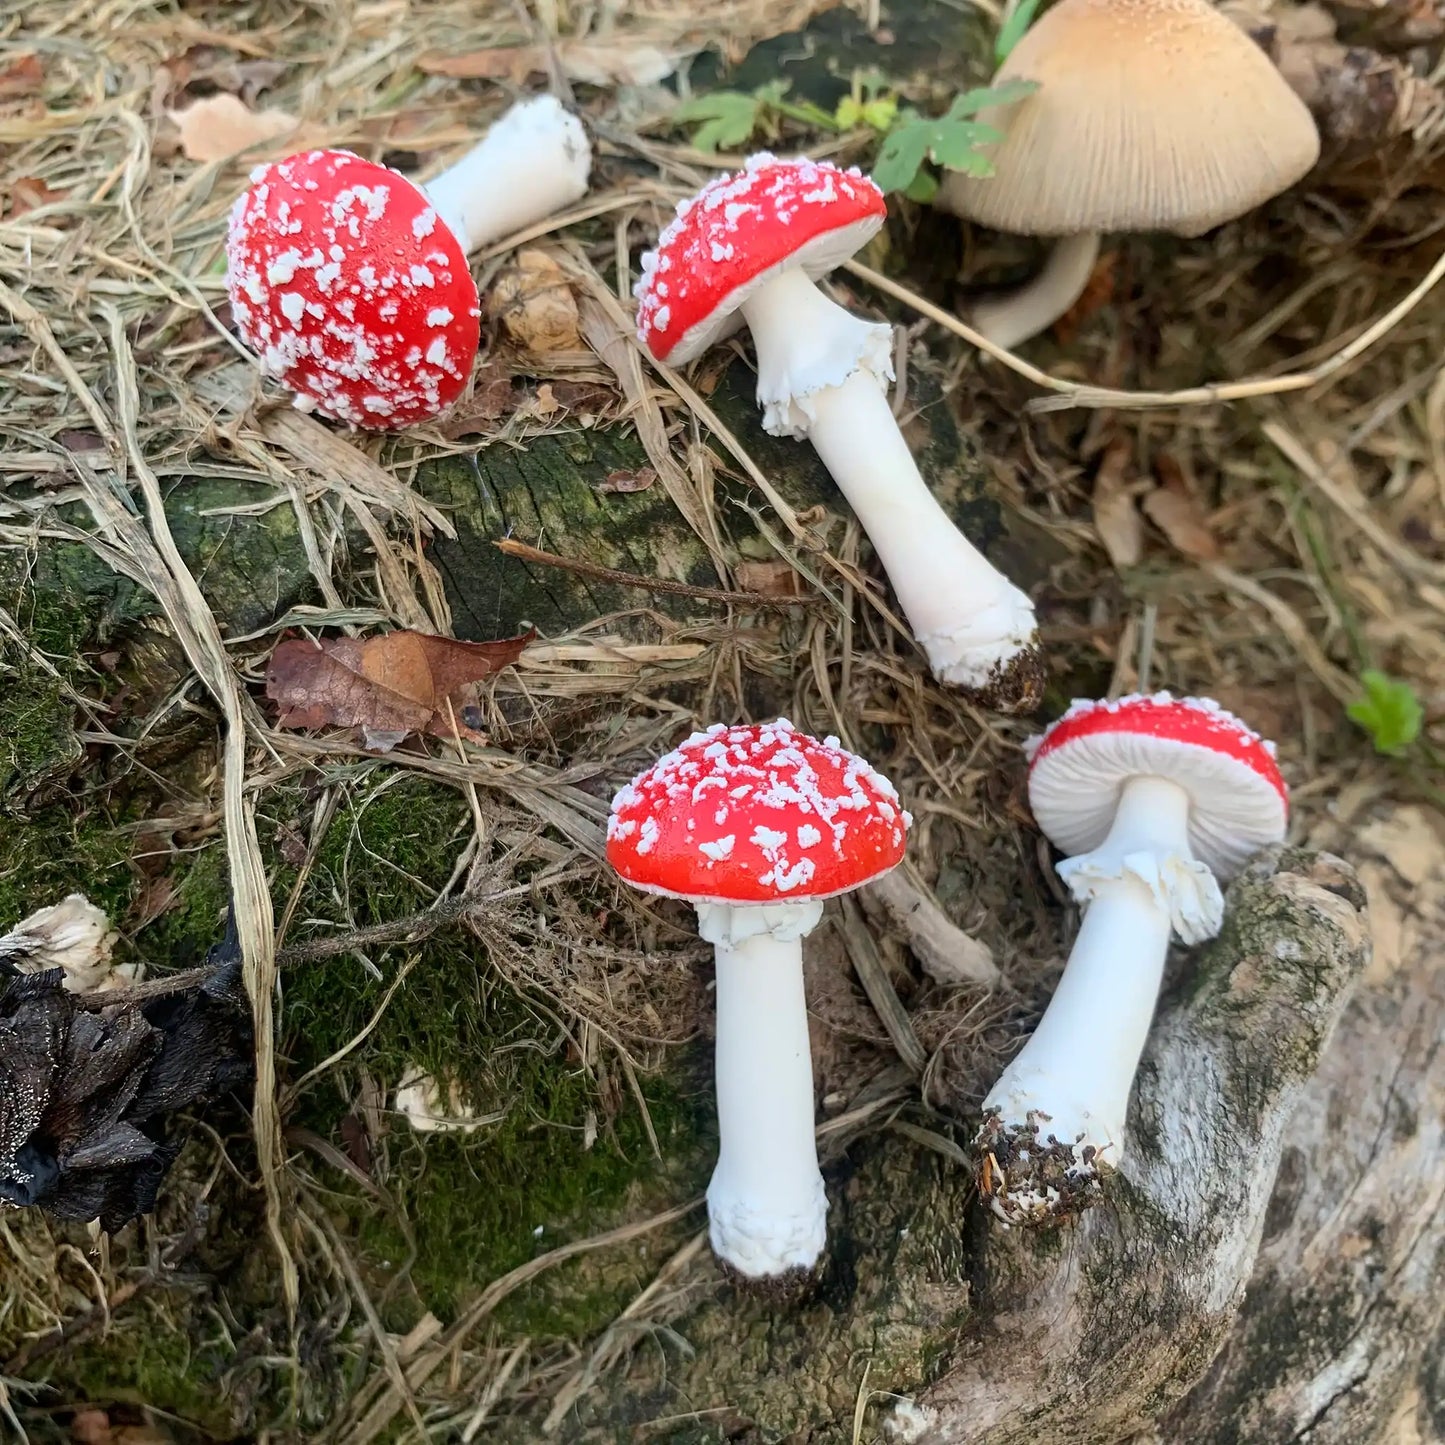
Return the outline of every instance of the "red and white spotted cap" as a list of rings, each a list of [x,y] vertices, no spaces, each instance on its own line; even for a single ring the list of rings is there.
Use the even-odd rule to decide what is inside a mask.
[[[620,790],[613,801],[608,828],[607,857],[622,878],[641,890],[700,903],[769,904],[817,900],[848,892],[889,871],[902,860],[910,818],[891,783],[831,737],[822,741],[794,730],[786,719],[765,725],[716,726],[696,734]]]
[[[1221,878],[1232,876],[1249,856],[1263,847],[1283,840],[1288,818],[1288,790],[1275,760],[1275,747],[1210,698],[1180,698],[1164,692],[1102,701],[1078,700],[1030,746],[1029,797],[1037,822],[1056,846],[1072,857],[1102,844],[1112,824],[1120,788],[1132,777],[1158,776],[1174,783],[1190,793],[1189,842],[1196,856]]]
[[[736,312],[751,293],[781,271],[797,266],[815,281],[853,256],[881,227],[887,214],[883,191],[856,168],[846,170],[822,160],[780,159],[762,152],[748,159],[742,171],[715,179],[678,207],[676,217],[660,235],[656,250],[642,256],[642,273],[636,286],[638,338],[654,357],[677,367],[686,364],[738,324]]]
[[[297,394],[298,404],[357,427],[396,429],[435,417],[456,400],[467,382],[479,342],[479,298],[463,247],[421,190],[401,174],[344,151],[316,150],[258,168],[232,210],[227,247],[227,283],[238,331],[270,375]]]

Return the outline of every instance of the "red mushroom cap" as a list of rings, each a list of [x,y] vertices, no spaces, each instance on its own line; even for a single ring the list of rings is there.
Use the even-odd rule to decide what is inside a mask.
[[[902,860],[910,819],[890,782],[832,738],[822,741],[796,731],[786,719],[763,725],[715,726],[692,737],[620,790],[613,802],[607,841],[608,860],[626,881],[642,890],[697,902],[764,904],[816,900],[847,892],[887,872]]]
[[[419,188],[398,173],[344,151],[317,150],[258,168],[232,210],[227,247],[227,283],[238,332],[268,373],[327,416],[362,427],[391,430],[433,418],[458,398],[467,381],[479,343],[479,297],[462,246]]]
[[[1228,877],[1257,849],[1283,839],[1288,817],[1288,790],[1276,763],[1274,746],[1209,698],[1181,698],[1163,692],[1102,701],[1078,700],[1034,742],[1029,775],[1030,803],[1042,829],[1065,854],[1076,855],[1098,846],[1110,830],[1120,789],[1131,777],[1158,776],[1174,783],[1190,794],[1189,840],[1196,855],[1218,874]]]
[[[742,171],[712,180],[695,196],[679,204],[676,217],[659,237],[657,248],[642,257],[642,274],[636,286],[638,337],[655,358],[680,366],[692,360],[735,324],[735,313],[752,291],[785,268],[799,267],[815,280],[853,256],[882,226],[887,207],[880,187],[855,168],[846,170],[827,162],[805,159],[781,160],[763,152],[750,158]]]

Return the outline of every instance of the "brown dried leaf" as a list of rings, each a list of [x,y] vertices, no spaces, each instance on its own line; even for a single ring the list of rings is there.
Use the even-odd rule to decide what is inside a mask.
[[[292,68],[288,62],[264,59],[237,60],[230,56],[198,69],[192,76],[193,81],[204,79],[214,84],[220,89],[237,95],[248,105],[253,105],[259,94],[275,85]]]
[[[152,923],[179,905],[180,895],[174,882],[167,874],[145,879],[130,909],[128,924],[130,931],[136,932]]]
[[[70,1428],[72,1440],[78,1445],[172,1445],[174,1437],[158,1425],[112,1425],[107,1411],[98,1407],[87,1407],[77,1411],[72,1418]]]
[[[361,1172],[369,1177],[373,1177],[373,1154],[370,1137],[363,1119],[355,1112],[349,1112],[340,1119],[339,1131],[347,1155]]]
[[[18,178],[9,184],[8,214],[13,219],[40,207],[66,199],[69,192],[51,188],[40,178],[27,176]]]
[[[275,139],[294,130],[298,124],[297,118],[281,110],[254,111],[234,95],[220,93],[195,102],[182,110],[171,110],[166,113],[179,130],[181,149],[187,158],[199,162],[224,161],[258,144]]]
[[[552,382],[553,395],[558,404],[573,412],[597,412],[620,399],[616,391],[602,383],[557,379]]]
[[[516,661],[534,633],[488,643],[468,643],[433,635],[403,630],[369,638],[293,639],[278,643],[267,669],[266,696],[280,705],[278,725],[291,728],[360,727],[366,747],[385,753],[412,732],[480,740],[480,735],[464,722],[464,714],[475,702],[474,684]]]
[[[533,352],[555,352],[581,349],[578,308],[563,267],[544,250],[530,248],[519,251],[515,263],[499,275],[489,298],[489,310],[517,344]]]
[[[1165,535],[1178,552],[1195,560],[1205,561],[1216,560],[1220,554],[1218,543],[1210,530],[1208,520],[1197,499],[1189,493],[1166,486],[1154,489],[1143,499],[1142,506],[1147,516]]]
[[[495,430],[491,424],[517,410],[524,398],[514,386],[510,371],[490,362],[477,368],[472,380],[470,391],[442,421],[442,431],[449,439],[478,434],[488,434]]]
[[[1094,525],[1114,567],[1121,570],[1138,564],[1142,555],[1144,538],[1143,523],[1136,508],[1127,477],[1132,448],[1128,440],[1121,437],[1110,443],[1101,459],[1094,486],[1092,503]]]
[[[791,598],[803,595],[802,579],[790,564],[780,559],[743,561],[734,568],[735,579],[741,589],[774,598]]]
[[[595,485],[594,491],[604,494],[614,493],[625,494],[640,492],[649,489],[658,479],[658,473],[652,467],[642,467],[635,470],[620,469],[609,472],[603,480]]]
[[[635,85],[640,86],[656,84],[675,72],[687,50],[666,50],[654,45],[633,40],[611,41],[564,39],[557,46],[558,61],[569,79],[599,86]]]
[[[7,67],[0,70],[0,101],[28,98],[39,93],[43,87],[45,77],[43,65],[39,55],[29,54],[20,57]]]

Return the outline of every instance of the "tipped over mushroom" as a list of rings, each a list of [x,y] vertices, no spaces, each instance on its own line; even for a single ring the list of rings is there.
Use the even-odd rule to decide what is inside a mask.
[[[260,167],[232,210],[227,247],[227,283],[237,329],[269,375],[296,393],[296,404],[361,428],[396,429],[435,417],[455,401],[466,385],[479,342],[479,296],[467,263],[467,253],[555,212],[583,195],[588,182],[591,151],[581,123],[548,95],[512,107],[467,156],[425,186],[347,151],[316,150]]]
[[[1040,277],[1016,293],[977,304],[970,319],[977,330],[999,345],[1010,348],[1045,330],[1076,302],[1090,276],[1104,231],[1164,231],[1194,237],[1254,208],[1297,182],[1318,160],[1320,141],[1311,114],[1255,42],[1205,0],[1061,0],[1026,33],[995,75],[995,83],[1027,79],[1040,87],[1016,105],[977,117],[1006,132],[991,154],[995,174],[985,179],[951,172],[942,184],[936,203],[943,209],[1001,231],[1060,238]]]
[[[72,993],[88,993],[121,986],[132,980],[134,966],[112,967],[111,958],[117,935],[104,911],[79,893],[71,893],[60,902],[32,913],[0,938],[0,976],[7,972],[36,973],[55,968],[63,970],[65,989]]]

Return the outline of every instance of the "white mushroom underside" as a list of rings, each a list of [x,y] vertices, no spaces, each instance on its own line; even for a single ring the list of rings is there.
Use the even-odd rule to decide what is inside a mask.
[[[667,364],[676,367],[686,365],[704,352],[716,341],[736,331],[742,324],[741,307],[755,293],[784,272],[797,269],[815,281],[853,257],[880,228],[881,218],[870,218],[816,236],[784,260],[759,273],[727,294],[708,315],[694,324],[674,344],[666,357]],[[890,361],[887,376],[892,376]]]
[[[1191,799],[1187,838],[1193,853],[1219,877],[1231,877],[1254,852],[1284,836],[1286,806],[1277,789],[1248,764],[1204,746],[1127,732],[1100,732],[1052,750],[1033,764],[1029,780],[1030,802],[1041,827],[1061,851],[1075,856],[1099,845],[1113,822],[1119,787],[1130,777],[1152,774],[1172,779]]]

